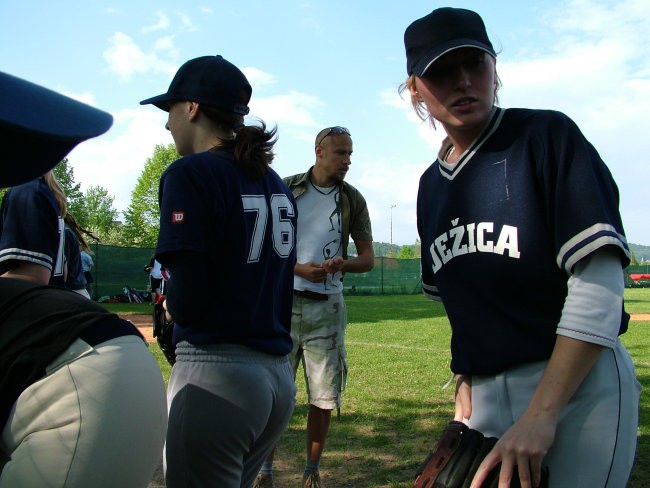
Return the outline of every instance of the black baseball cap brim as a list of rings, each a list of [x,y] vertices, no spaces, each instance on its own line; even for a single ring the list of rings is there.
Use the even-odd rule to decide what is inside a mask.
[[[151,104],[155,106],[160,109],[168,112],[172,102],[179,101],[180,99],[171,95],[168,93],[163,93],[165,94],[158,95],[142,101],[141,100],[140,105],[144,105]]]
[[[28,81],[5,73],[0,72],[0,146],[3,150],[0,165],[0,187],[12,186],[32,180],[44,174],[55,166],[80,142],[104,133],[112,126],[113,118],[110,114]]]

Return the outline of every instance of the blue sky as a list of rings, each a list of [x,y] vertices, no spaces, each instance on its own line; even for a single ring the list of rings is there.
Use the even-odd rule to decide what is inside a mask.
[[[137,179],[155,144],[173,142],[164,127],[166,113],[138,101],[165,92],[176,69],[189,58],[219,53],[245,71],[254,88],[250,113],[279,128],[274,168],[282,177],[306,170],[313,162],[313,139],[321,128],[339,124],[350,128],[354,143],[352,166],[346,178],[366,195],[376,241],[391,242],[391,208],[393,244],[413,244],[416,238],[415,201],[419,176],[434,158],[443,134],[419,122],[396,90],[406,77],[402,34],[410,22],[443,5],[474,9],[482,15],[498,55],[497,70],[503,83],[499,103],[505,107],[549,108],[563,111],[573,118],[607,163],[618,184],[621,195],[621,210],[629,242],[650,245],[650,163],[645,143],[650,136],[650,0],[597,1],[591,0],[521,2],[501,0],[460,2],[343,0],[319,1],[260,0],[220,1],[80,0],[66,1],[25,0],[5,3],[0,21],[0,70],[46,86],[112,113],[116,122],[107,134],[79,146],[68,156],[83,189],[100,184],[116,197],[115,208],[125,211]]]

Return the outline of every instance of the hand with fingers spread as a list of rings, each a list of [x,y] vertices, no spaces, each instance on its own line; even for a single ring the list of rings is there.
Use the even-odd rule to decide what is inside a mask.
[[[521,488],[535,488],[539,486],[541,480],[542,460],[555,439],[556,419],[541,415],[526,412],[500,439],[492,450],[485,458],[479,467],[470,488],[480,488],[492,469],[500,463],[499,488],[507,488],[511,486],[512,479],[518,476]]]

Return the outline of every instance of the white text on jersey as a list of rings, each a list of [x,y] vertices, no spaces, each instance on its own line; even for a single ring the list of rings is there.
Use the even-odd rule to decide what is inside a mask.
[[[433,240],[429,250],[431,254],[433,264],[432,269],[435,274],[448,262],[455,257],[475,252],[490,253],[505,255],[506,251],[509,257],[517,259],[521,256],[518,247],[518,228],[507,225],[502,226],[495,244],[490,237],[494,235],[494,222],[479,222],[451,228],[448,232],[443,233]],[[453,225],[457,224],[458,220],[454,218]]]

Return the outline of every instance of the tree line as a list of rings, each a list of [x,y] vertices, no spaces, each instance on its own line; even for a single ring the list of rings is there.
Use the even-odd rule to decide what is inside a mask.
[[[75,181],[74,171],[67,158],[63,160],[52,170],[66,195],[68,210],[82,227],[97,237],[99,244],[129,247],[155,247],[158,236],[159,217],[158,196],[158,183],[163,171],[174,161],[180,157],[176,151],[174,144],[156,145],[152,156],[148,158],[132,192],[129,206],[120,220],[120,213],[114,206],[115,197],[105,188],[99,185],[90,187],[82,193],[81,184]],[[4,197],[7,189],[0,189],[0,199]]]
[[[154,147],[153,155],[148,158],[132,192],[129,206],[120,219],[120,213],[114,206],[115,197],[105,188],[99,185],[90,187],[82,192],[80,183],[75,181],[74,171],[67,158],[63,160],[53,169],[55,175],[67,197],[68,210],[82,227],[89,231],[99,239],[99,244],[129,247],[155,247],[158,238],[159,220],[158,191],[160,178],[165,169],[179,157],[174,144],[164,145],[159,144]],[[399,259],[412,259],[420,257],[420,243],[417,239],[415,244],[399,246],[381,242],[373,243],[375,255],[379,257],[393,257]],[[350,243],[349,253],[355,254],[356,250],[353,243]],[[4,196],[5,190],[0,192],[0,197]]]

